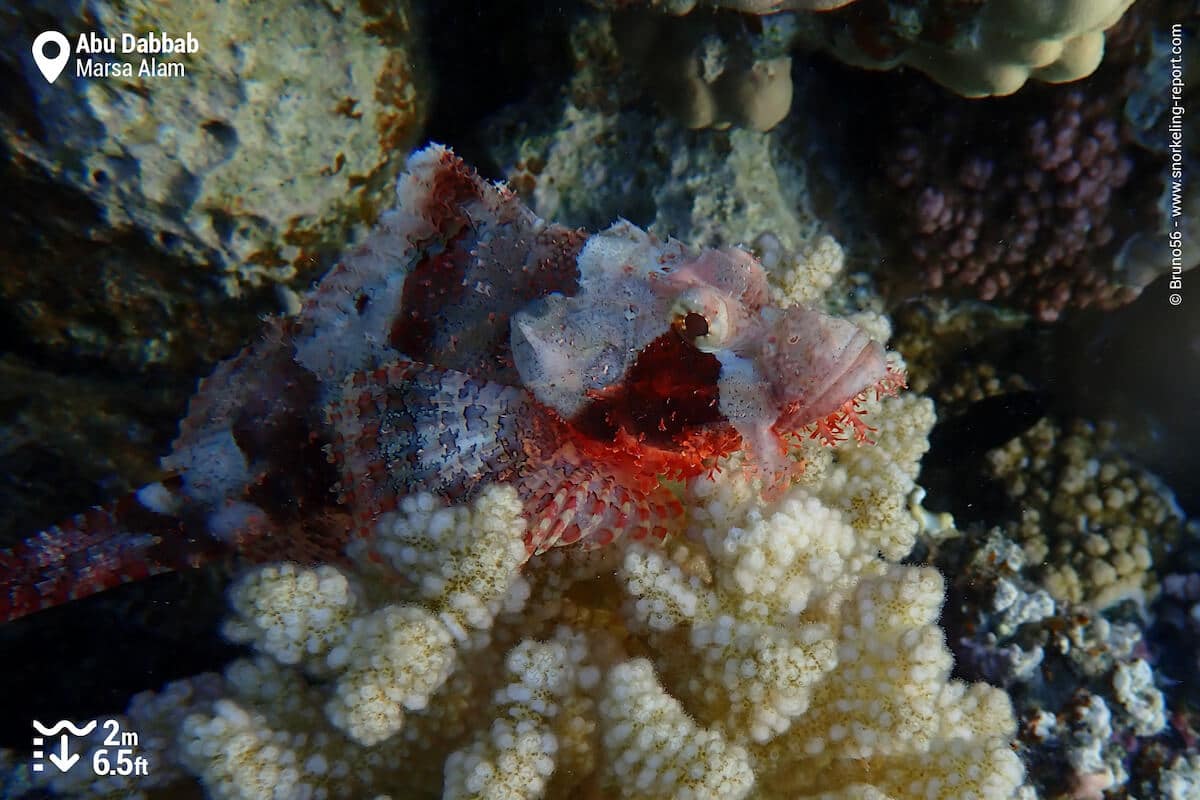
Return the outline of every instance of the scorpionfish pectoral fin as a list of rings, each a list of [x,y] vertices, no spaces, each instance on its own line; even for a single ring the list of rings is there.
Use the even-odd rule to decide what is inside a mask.
[[[138,580],[187,567],[198,566],[227,551],[223,544],[205,533],[196,536],[187,520],[164,507],[175,488],[175,481],[163,481],[128,494],[107,506],[97,507],[44,530],[0,552],[0,621],[8,621]]]
[[[467,500],[487,483],[511,483],[525,505],[527,551],[532,555],[556,546],[599,547],[622,535],[665,537],[663,521],[679,515],[681,506],[653,475],[615,467],[593,453],[575,430],[525,390],[431,365],[402,361],[377,369],[355,373],[345,380],[340,395],[325,412],[333,440],[327,448],[328,459],[339,469],[338,497],[354,518],[355,535],[369,540],[378,516],[396,508],[402,496],[425,490],[452,501]]]
[[[400,360],[378,369],[356,372],[344,380],[339,396],[325,408],[331,439],[325,453],[340,475],[335,491],[354,518],[354,534],[367,538],[378,515],[395,509],[401,497],[420,491],[430,491],[452,501],[470,497],[486,482],[507,482],[527,458],[525,422],[532,414],[533,401],[526,391],[454,370]]]

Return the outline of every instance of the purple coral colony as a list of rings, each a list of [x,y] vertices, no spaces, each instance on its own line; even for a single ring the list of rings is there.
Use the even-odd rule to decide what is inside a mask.
[[[1188,288],[1200,255],[1200,5],[1194,0],[584,0],[562,3],[175,3],[32,1],[0,12],[4,173],[1,281],[9,346],[0,357],[0,639],[5,700],[0,718],[0,798],[838,798],[1200,800],[1200,416],[1200,295]],[[155,51],[121,44],[149,30]]]

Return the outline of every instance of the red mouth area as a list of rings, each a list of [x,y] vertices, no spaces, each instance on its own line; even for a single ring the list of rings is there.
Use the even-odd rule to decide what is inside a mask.
[[[679,478],[695,475],[714,466],[717,458],[737,449],[741,439],[719,410],[718,378],[721,365],[714,355],[697,351],[674,329],[650,343],[638,357],[623,384],[595,394],[586,408],[570,422],[572,429],[583,437],[585,450],[610,462],[623,461],[642,475],[664,475]]]

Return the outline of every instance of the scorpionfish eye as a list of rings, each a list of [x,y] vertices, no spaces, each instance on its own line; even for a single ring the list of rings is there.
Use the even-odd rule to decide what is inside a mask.
[[[675,327],[701,352],[710,353],[724,348],[731,333],[728,312],[725,305],[725,300],[714,290],[703,287],[690,287],[678,296],[672,308]]]
[[[683,319],[683,330],[686,336],[691,339],[695,339],[707,335],[709,331],[709,326],[705,317],[699,313],[693,312],[688,312]]]

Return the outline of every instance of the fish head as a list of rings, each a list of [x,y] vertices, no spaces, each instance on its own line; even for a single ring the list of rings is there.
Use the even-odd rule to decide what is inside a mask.
[[[620,437],[651,447],[685,454],[688,461],[677,474],[697,474],[727,452],[730,440],[746,453],[745,461],[771,488],[784,486],[802,467],[789,453],[792,438],[811,433],[832,444],[850,433],[862,441],[868,428],[859,419],[857,405],[871,389],[890,394],[904,384],[902,377],[889,367],[884,348],[853,322],[802,306],[780,307],[772,303],[766,272],[753,256],[739,249],[708,249],[694,253],[673,240],[663,242],[625,222],[590,238],[579,257],[580,287],[574,296],[555,294],[541,299],[514,315],[511,335],[513,360],[525,386],[538,401],[594,438]]]

